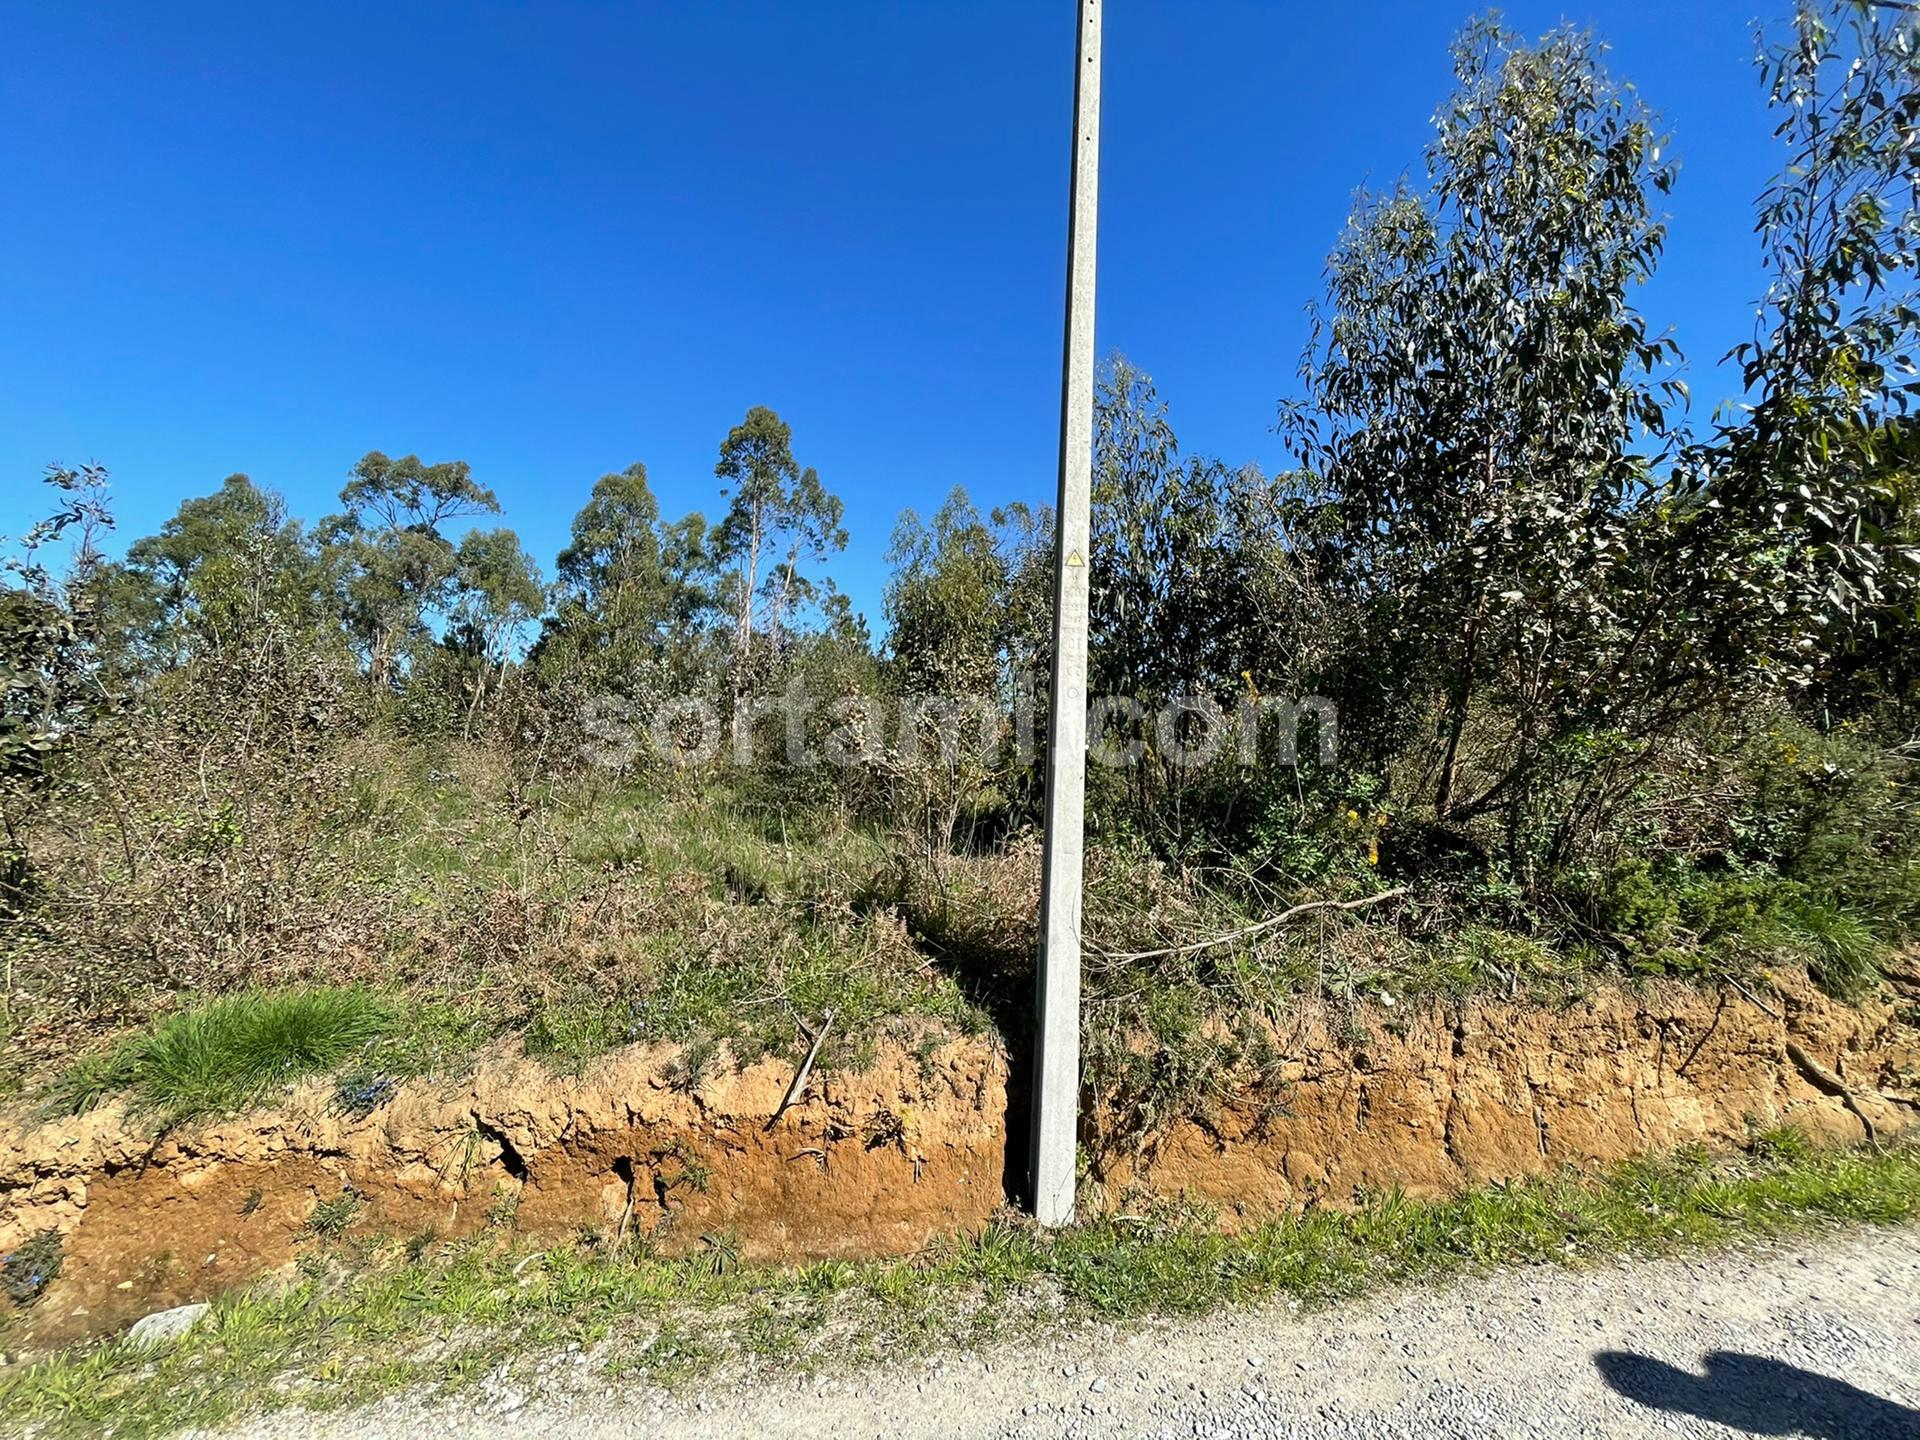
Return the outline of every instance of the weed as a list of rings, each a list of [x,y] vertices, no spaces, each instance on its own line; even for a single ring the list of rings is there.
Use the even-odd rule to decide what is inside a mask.
[[[0,1289],[18,1306],[27,1306],[37,1301],[60,1272],[63,1264],[63,1241],[58,1231],[50,1229],[38,1232],[0,1259]]]
[[[724,1232],[702,1235],[701,1240],[706,1249],[706,1259],[715,1278],[723,1278],[739,1268],[741,1261],[740,1241],[736,1232],[729,1230]]]
[[[318,1200],[303,1226],[303,1234],[324,1241],[334,1241],[340,1239],[353,1222],[363,1202],[363,1196],[348,1187],[338,1196],[330,1200]]]
[[[676,1140],[670,1148],[654,1153],[652,1158],[655,1172],[660,1178],[659,1182],[667,1191],[684,1186],[697,1193],[706,1193],[711,1183],[711,1168],[682,1140]],[[663,1162],[670,1159],[676,1162],[678,1172],[669,1177],[662,1173]]]
[[[1792,933],[1806,950],[1810,973],[1823,988],[1840,999],[1857,1000],[1870,992],[1881,976],[1877,966],[1887,949],[1864,917],[1828,901],[1810,897],[1791,906],[1788,922]]]
[[[398,1091],[397,1082],[392,1076],[363,1069],[343,1075],[336,1085],[334,1099],[336,1109],[352,1120],[363,1120],[390,1102]]]
[[[485,1213],[485,1223],[488,1228],[497,1231],[511,1231],[516,1224],[522,1191],[517,1187],[503,1187],[496,1191]]]
[[[1806,1163],[1814,1154],[1813,1144],[1804,1131],[1790,1125],[1782,1125],[1760,1131],[1753,1136],[1749,1144],[1752,1153],[1766,1160],[1796,1164]]]

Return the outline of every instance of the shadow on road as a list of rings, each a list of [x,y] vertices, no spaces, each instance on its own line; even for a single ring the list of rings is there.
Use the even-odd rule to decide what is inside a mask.
[[[1616,1392],[1645,1406],[1706,1419],[1755,1436],[1805,1435],[1817,1440],[1920,1440],[1920,1411],[1878,1396],[1846,1382],[1768,1358],[1723,1350],[1706,1355],[1704,1376],[1646,1357],[1619,1350],[1596,1353],[1594,1362],[1602,1377]]]

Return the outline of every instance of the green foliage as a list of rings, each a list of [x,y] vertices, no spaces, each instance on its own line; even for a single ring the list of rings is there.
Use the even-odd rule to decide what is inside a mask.
[[[846,547],[843,502],[825,489],[813,467],[801,469],[792,455],[790,427],[769,408],[755,405],[723,441],[715,470],[730,506],[713,532],[713,553],[719,565],[731,567],[725,584],[733,617],[732,682],[736,699],[781,655],[793,613],[818,593],[818,586],[799,569],[802,559],[817,563]]]
[[[459,570],[459,553],[442,528],[454,520],[500,510],[494,493],[474,482],[464,460],[427,465],[411,454],[396,460],[372,450],[354,466],[340,497],[344,512],[322,523],[323,561],[333,579],[344,620],[376,686],[390,684],[400,667],[403,649],[424,639],[426,617],[446,602]]]
[[[303,1232],[306,1236],[324,1241],[336,1241],[342,1238],[358,1213],[362,1203],[362,1197],[350,1188],[342,1191],[340,1195],[328,1200],[317,1200],[304,1225]]]
[[[1281,417],[1302,469],[1276,477],[1183,451],[1151,379],[1117,355],[1097,385],[1089,671],[1109,700],[1104,748],[1136,757],[1089,777],[1088,1082],[1140,1133],[1204,1110],[1225,1075],[1264,1073],[1274,1018],[1307,995],[1345,1015],[1413,993],[1565,993],[1603,969],[1707,978],[1803,962],[1837,995],[1865,995],[1885,953],[1920,928],[1920,801],[1912,772],[1920,661],[1908,569],[1920,525],[1914,425],[1916,21],[1910,12],[1840,0],[1806,5],[1763,63],[1785,153],[1757,217],[1772,282],[1744,369],[1752,404],[1699,441],[1680,425],[1675,345],[1636,306],[1666,239],[1659,212],[1673,173],[1653,116],[1580,30],[1526,41],[1487,18],[1463,31],[1420,181],[1361,198],[1331,260],[1300,402]],[[248,1103],[290,1074],[350,1067],[335,1100],[358,1115],[402,1075],[459,1067],[504,1035],[569,1066],[629,1041],[685,1043],[696,1062],[784,1048],[832,1008],[832,1048],[851,1061],[882,1031],[997,1024],[1017,1044],[1029,1023],[1043,766],[1014,742],[1045,733],[1055,533],[1046,510],[978,510],[958,487],[929,518],[903,514],[889,559],[883,650],[831,578],[845,515],[774,410],[754,406],[719,445],[720,521],[663,519],[643,465],[600,477],[575,518],[551,588],[465,462],[365,454],[341,491],[342,512],[308,531],[274,495],[237,474],[105,563],[101,473],[54,470],[55,515],[23,538],[0,591],[0,942],[10,1069],[24,1083],[188,995],[210,1002],[73,1067],[60,1084],[72,1104],[120,1089],[170,1115]],[[246,1018],[274,997],[330,993],[381,1011],[345,1054]],[[720,731],[754,752],[701,754],[664,704],[711,700]],[[793,727],[823,764],[787,756],[788,719],[754,703],[782,691],[816,703]]]
[[[1888,745],[1868,727],[1854,721],[1822,731],[1789,715],[1775,715],[1742,740],[1737,762],[1751,789],[1733,839],[1738,853],[1807,882],[1843,906],[1871,918],[1894,938],[1920,924],[1920,780],[1906,747]]]
[[[1562,863],[1575,831],[1611,793],[1566,748],[1576,734],[1617,729],[1639,738],[1673,712],[1652,699],[1668,682],[1645,663],[1663,651],[1646,629],[1664,611],[1644,588],[1655,583],[1658,518],[1640,503],[1668,437],[1666,369],[1679,355],[1631,306],[1630,291],[1651,274],[1665,240],[1652,200],[1673,178],[1652,118],[1631,91],[1608,77],[1592,36],[1561,29],[1530,47],[1490,19],[1471,23],[1455,46],[1456,92],[1435,115],[1426,193],[1364,196],[1330,265],[1329,301],[1302,367],[1313,405],[1285,407],[1282,418],[1341,526],[1343,588],[1360,599],[1371,627],[1406,646],[1409,662],[1382,667],[1396,689],[1377,703],[1441,717],[1430,801],[1439,820],[1459,825],[1481,814],[1499,815],[1514,864]],[[1491,718],[1498,740],[1475,755],[1462,748],[1475,717]]]
[[[234,653],[272,631],[321,645],[328,622],[323,565],[298,521],[289,518],[281,498],[256,486],[247,476],[235,474],[210,496],[186,500],[156,535],[137,540],[128,548],[126,582],[147,587],[144,596],[119,596],[131,643],[156,660],[196,649]]]
[[[88,584],[99,563],[97,535],[113,523],[104,503],[105,471],[93,466],[77,471],[54,466],[43,479],[58,495],[55,511],[20,538],[16,553],[0,558],[0,575],[8,582],[0,592],[0,781],[24,781],[44,776],[49,758],[85,721],[102,697],[88,667],[94,622]],[[77,537],[71,576],[56,576],[40,553],[70,535]]]
[[[893,570],[885,592],[889,661],[886,678],[904,701],[897,733],[871,735],[865,757],[885,792],[884,807],[890,815],[909,822],[931,854],[950,847],[965,812],[986,808],[1025,785],[1010,733],[1012,706],[1031,704],[1035,680],[1028,667],[1036,653],[1031,595],[1044,580],[1046,561],[1037,548],[1037,530],[1051,522],[1018,505],[983,518],[958,486],[928,523],[909,508],[898,520],[888,558]]]
[[[696,629],[713,604],[707,529],[704,517],[694,513],[673,524],[663,523],[643,465],[636,463],[620,473],[603,476],[573,521],[570,542],[559,555],[553,609],[531,660],[549,686],[599,697],[616,697],[644,719],[646,708],[670,683],[687,681]]]
[[[366,989],[310,987],[239,994],[172,1016],[149,1033],[128,1038],[108,1052],[73,1066],[53,1084],[48,1099],[56,1110],[77,1114],[115,1093],[126,1093],[137,1108],[162,1114],[171,1122],[243,1109],[265,1098],[271,1091],[342,1064],[394,1026],[393,1011]]]
[[[1596,915],[1600,924],[1629,945],[1635,969],[1650,973],[1709,973],[1747,969],[1772,960],[1804,962],[1822,986],[1841,998],[1860,999],[1878,980],[1877,962],[1886,954],[1887,943],[1866,919],[1835,902],[1827,892],[1767,870],[1702,870],[1682,864],[1656,865],[1640,858],[1616,865],[1597,894]]]
[[[1720,642],[1763,646],[1770,666],[1790,685],[1809,685],[1831,657],[1911,610],[1920,558],[1912,533],[1910,408],[1920,389],[1915,360],[1920,360],[1920,188],[1920,10],[1866,0],[1798,4],[1788,33],[1763,39],[1759,61],[1788,161],[1760,200],[1758,227],[1770,278],[1757,338],[1734,349],[1752,402],[1698,460],[1697,510],[1689,517],[1685,586],[1711,596],[1727,621]]]

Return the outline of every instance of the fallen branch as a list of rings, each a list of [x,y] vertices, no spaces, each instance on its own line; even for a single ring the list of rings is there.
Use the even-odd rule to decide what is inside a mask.
[[[1158,958],[1190,953],[1239,940],[1271,930],[1305,913],[1322,910],[1350,911],[1365,908],[1408,893],[1409,886],[1401,886],[1353,901],[1314,901],[1295,906],[1277,915],[1240,929],[1186,944],[1158,949],[1132,952],[1115,952],[1093,949],[1092,953],[1105,960],[1124,961]]]
[[[612,1251],[616,1257],[623,1252],[625,1238],[634,1212],[636,1182],[629,1160],[625,1202],[618,1221]]]
[[[1836,1074],[1814,1060],[1793,1040],[1788,1039],[1785,1046],[1787,1054],[1809,1082],[1826,1093],[1837,1096],[1862,1123],[1868,1143],[1877,1146],[1878,1138],[1876,1128],[1859,1104],[1850,1087]]]
[[[825,1013],[824,1018],[817,1032],[810,1032],[811,1045],[782,1100],[764,1127],[766,1131],[771,1131],[776,1123],[802,1092],[826,1036],[835,1017],[835,1011],[830,1008]],[[801,1029],[806,1033],[806,1028],[803,1023]]]

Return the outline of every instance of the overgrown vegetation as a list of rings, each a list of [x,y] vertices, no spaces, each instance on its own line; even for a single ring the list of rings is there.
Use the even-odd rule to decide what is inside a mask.
[[[721,1262],[713,1250],[678,1258],[611,1250],[595,1240],[519,1255],[491,1237],[454,1245],[371,1240],[345,1269],[313,1262],[293,1285],[228,1296],[177,1346],[158,1352],[119,1342],[19,1366],[0,1377],[0,1415],[43,1434],[154,1436],[286,1405],[337,1406],[410,1385],[452,1393],[491,1374],[533,1375],[552,1351],[580,1346],[576,1383],[598,1389],[610,1378],[640,1376],[670,1384],[716,1366],[894,1364],[928,1350],[1008,1338],[1037,1323],[1184,1314],[1281,1295],[1318,1305],[1392,1283],[1523,1261],[1578,1265],[1619,1253],[1658,1253],[1837,1222],[1905,1223],[1920,1209],[1920,1154],[1911,1148],[1819,1153],[1789,1130],[1757,1137],[1749,1157],[1713,1160],[1694,1152],[1631,1164],[1598,1179],[1566,1177],[1498,1187],[1434,1204],[1378,1195],[1351,1213],[1322,1210],[1230,1238],[1197,1216],[1163,1211],[1044,1233],[1011,1219],[913,1261],[820,1264],[776,1269]]]
[[[1318,334],[1280,419],[1300,467],[1277,477],[1183,453],[1149,378],[1116,357],[1098,397],[1091,659],[1104,757],[1092,772],[1086,909],[1088,1076],[1110,1112],[1150,1129],[1200,1103],[1209,1086],[1270,1063],[1257,1022],[1296,1000],[1479,990],[1564,996],[1605,973],[1713,977],[1800,962],[1838,996],[1863,996],[1920,918],[1916,735],[1914,335],[1920,83],[1913,12],[1834,0],[1805,6],[1762,50],[1762,78],[1782,119],[1780,176],[1757,204],[1765,287],[1758,333],[1740,349],[1746,400],[1703,429],[1689,424],[1677,342],[1635,306],[1666,240],[1660,200],[1676,179],[1654,116],[1578,30],[1527,41],[1487,19],[1464,30],[1421,180],[1361,199],[1330,260]],[[790,1054],[831,1009],[828,1063],[854,1061],[891,1025],[1027,1030],[1043,765],[1020,737],[1045,734],[1053,522],[1044,508],[980,512],[963,491],[897,527],[880,644],[831,581],[844,510],[773,410],[754,407],[718,446],[719,519],[663,517],[640,463],[594,483],[547,585],[467,464],[371,452],[351,467],[337,514],[308,526],[239,474],[109,561],[102,473],[53,471],[54,514],[17,545],[0,602],[0,922],[9,1064],[72,1106],[119,1092],[170,1118],[248,1104],[293,1075],[337,1070],[339,1105],[364,1114],[399,1074],[456,1065],[502,1034],[562,1066],[637,1039]]]

